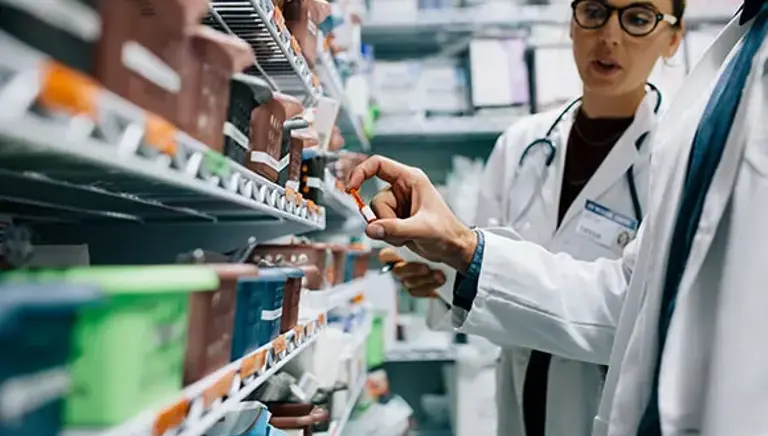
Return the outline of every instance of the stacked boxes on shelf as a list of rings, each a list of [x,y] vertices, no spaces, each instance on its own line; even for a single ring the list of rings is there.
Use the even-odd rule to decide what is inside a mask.
[[[178,169],[189,173],[190,150],[202,150],[204,157],[194,175],[300,216],[319,215],[320,209],[313,207],[308,210],[301,197],[297,196],[302,142],[289,141],[284,148],[282,140],[286,123],[306,110],[299,99],[272,91],[265,81],[241,73],[256,62],[252,46],[237,37],[216,31],[199,23],[209,10],[208,0],[149,0],[138,2],[127,0],[72,0],[78,7],[65,16],[78,22],[71,27],[79,29],[89,23],[92,31],[84,35],[61,27],[61,19],[44,21],[47,15],[38,8],[16,3],[8,6],[0,2],[0,31],[12,35],[7,40],[32,46],[55,60],[43,60],[41,70],[42,79],[36,105],[48,116],[88,117],[96,125],[95,136],[113,142],[120,142],[132,125],[140,130],[138,149],[141,154],[164,159]],[[230,178],[233,167],[230,161],[245,167],[263,177],[263,184],[245,187],[247,180]],[[279,182],[290,185],[286,198],[268,184]],[[68,35],[60,38],[40,38],[40,34],[51,36]]]
[[[0,359],[0,385],[9,388],[3,391],[3,401],[21,398],[31,382],[46,395],[35,395],[35,402],[17,407],[4,406],[0,415],[0,428],[23,432],[33,428],[36,436],[56,435],[61,426],[103,428],[118,425],[145,409],[160,406],[179,396],[181,389],[200,380],[226,366],[229,361],[248,357],[248,365],[241,366],[242,379],[263,369],[268,360],[264,352],[253,353],[269,344],[273,362],[283,358],[289,350],[286,334],[296,346],[314,332],[315,326],[298,325],[299,289],[303,272],[296,268],[261,268],[245,264],[209,264],[136,267],[94,267],[7,273],[1,277],[0,308],[0,340],[20,350],[9,359]],[[219,391],[219,397],[228,392],[234,380],[229,373]],[[291,298],[284,304],[286,290]]]

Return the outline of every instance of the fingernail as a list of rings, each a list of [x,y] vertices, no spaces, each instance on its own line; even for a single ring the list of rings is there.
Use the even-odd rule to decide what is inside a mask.
[[[377,239],[381,239],[384,238],[385,234],[383,227],[379,225],[373,224],[369,226],[369,230],[370,236]]]

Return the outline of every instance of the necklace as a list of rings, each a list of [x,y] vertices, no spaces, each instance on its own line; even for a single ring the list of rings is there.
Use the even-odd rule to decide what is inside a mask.
[[[599,141],[592,140],[586,137],[586,136],[580,129],[578,123],[573,123],[573,130],[587,145],[595,147],[601,147],[615,144],[624,132],[623,130],[606,139]]]

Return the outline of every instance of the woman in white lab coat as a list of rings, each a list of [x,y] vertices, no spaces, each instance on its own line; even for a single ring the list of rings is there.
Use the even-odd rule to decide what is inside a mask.
[[[656,131],[648,209],[640,234],[617,260],[580,261],[565,253],[555,253],[524,239],[511,228],[470,231],[455,218],[421,171],[378,157],[367,160],[351,175],[349,187],[358,187],[364,179],[378,174],[393,186],[375,197],[382,219],[367,226],[369,236],[407,247],[432,261],[444,263],[473,278],[475,294],[469,310],[454,306],[452,323],[463,331],[492,338],[497,342],[543,350],[575,359],[610,364],[592,436],[740,436],[768,434],[768,422],[765,411],[768,400],[768,353],[765,348],[768,269],[764,266],[768,253],[768,159],[766,115],[768,111],[768,1],[745,0],[744,12],[727,26],[688,77]],[[679,250],[687,245],[690,253],[680,256]],[[693,195],[698,199],[693,209],[689,201]],[[729,66],[719,73],[726,58]]]
[[[575,61],[584,85],[584,97],[554,111],[531,116],[515,124],[499,138],[486,167],[476,223],[480,227],[491,225],[511,226],[525,239],[555,252],[567,253],[578,259],[617,258],[638,229],[645,208],[651,147],[648,138],[661,103],[661,94],[645,84],[658,59],[671,57],[679,46],[684,0],[657,0],[641,5],[629,0],[578,0],[573,3],[571,32]],[[498,436],[579,436],[589,434],[601,394],[605,370],[592,359],[582,359],[514,346],[490,337],[503,347],[497,382]],[[435,290],[445,282],[444,274],[418,261],[397,265],[393,271],[414,296],[433,296]],[[448,312],[445,303],[434,299],[429,310]],[[609,217],[604,223],[594,219]]]

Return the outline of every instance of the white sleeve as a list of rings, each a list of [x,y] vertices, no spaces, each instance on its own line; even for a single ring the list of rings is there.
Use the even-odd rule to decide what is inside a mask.
[[[525,241],[511,229],[483,229],[485,240],[482,265],[475,299],[469,313],[458,307],[453,308],[452,323],[459,331],[485,337],[500,346],[511,345],[540,350],[571,359],[602,364],[608,363],[618,320],[643,231],[642,225],[636,239],[628,245],[620,259],[601,259],[591,262],[577,260],[565,253],[553,254],[537,244]]]

